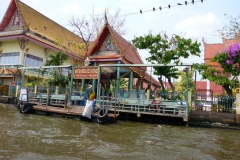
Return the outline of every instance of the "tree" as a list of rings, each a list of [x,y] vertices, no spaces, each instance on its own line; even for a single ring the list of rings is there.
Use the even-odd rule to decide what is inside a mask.
[[[186,73],[182,71],[180,71],[180,82],[179,80],[176,84],[176,90],[179,92],[186,93]],[[194,95],[194,92],[196,88],[195,87],[194,78],[193,80],[194,70],[190,70],[188,73],[188,90],[192,92],[192,95]]]
[[[134,39],[133,43],[137,48],[142,49],[148,49],[151,56],[146,59],[147,61],[152,63],[153,64],[167,64],[172,63],[179,64],[180,62],[180,58],[187,58],[191,55],[198,56],[200,56],[200,45],[201,44],[196,41],[194,42],[190,39],[186,39],[174,34],[171,38],[168,38],[168,37],[165,32],[163,36],[159,34],[155,36],[151,34],[149,34],[144,37],[141,36]],[[171,77],[176,79],[179,77],[179,73],[177,68],[173,67],[165,66],[162,67],[154,67],[155,71],[154,70],[154,75],[158,75],[159,77],[158,79],[160,83],[163,90],[164,90],[163,79],[162,81],[163,76],[167,78],[173,93],[175,90],[175,88],[171,81]]]
[[[226,18],[229,19],[229,24],[224,26],[223,28],[218,31],[223,39],[228,38],[228,39],[231,38],[229,39],[234,38],[240,38],[239,35],[240,37],[240,15],[237,16],[239,17],[234,18],[233,16],[229,16],[226,14],[224,15],[228,17]]]
[[[126,89],[128,85],[128,81],[126,79],[122,78],[120,78],[120,84],[119,88],[122,89]],[[112,84],[112,86],[115,90],[116,86],[116,80],[112,80],[111,82]]]
[[[202,78],[203,79],[207,79],[223,87],[227,93],[228,95],[232,95],[232,90],[239,85],[239,80],[238,82],[237,76],[239,76],[240,72],[240,43],[237,44],[232,44],[221,53],[219,53],[212,58],[211,61],[219,63],[222,69],[221,70],[217,70],[217,69],[209,65],[205,64],[197,64],[196,63],[195,68],[201,72]],[[234,18],[231,16],[227,16],[230,21],[228,25],[226,25],[221,29],[219,31],[223,39],[228,38],[239,39],[240,37],[240,14],[238,17]]]
[[[78,44],[72,47],[79,48],[80,48],[81,53],[83,48],[85,50],[85,54],[81,54],[84,60],[88,56],[87,54],[90,47],[92,43],[96,39],[105,23],[108,22],[111,27],[120,35],[125,35],[127,32],[125,28],[124,29],[125,23],[125,18],[120,18],[119,13],[120,13],[120,9],[119,9],[112,15],[110,15],[110,8],[106,8],[105,13],[100,13],[96,14],[94,10],[90,14],[90,20],[87,20],[85,15],[80,19],[73,16],[72,17],[69,21],[69,25],[73,28],[73,32],[79,36],[83,40],[84,46]]]
[[[47,58],[47,60],[45,64],[45,66],[60,66],[64,64],[69,58],[68,55],[65,54],[61,52],[57,52],[59,53],[55,53],[57,54],[55,55],[50,54]],[[50,84],[51,82],[54,83],[56,85],[65,85],[69,82],[68,81],[67,77],[63,75],[63,71],[62,68],[54,68],[53,71],[53,78],[49,78],[48,81]],[[42,73],[43,75],[46,70],[45,68]]]
[[[217,83],[215,84],[220,85],[224,88],[228,95],[232,95],[232,90],[239,85],[239,82],[237,76],[239,76],[240,72],[240,42],[239,44],[235,44],[231,45],[226,50],[225,48],[225,52],[215,55],[211,60],[212,62],[216,62],[220,64],[222,71],[220,71],[213,67],[209,65],[205,64],[196,64],[194,67],[200,71],[203,79],[207,79],[211,81]]]
[[[49,54],[48,58],[47,56],[47,62],[46,60],[45,66],[56,66],[63,65],[63,63],[67,61],[69,58],[69,56],[61,52],[57,52],[59,53],[56,53],[56,55]]]

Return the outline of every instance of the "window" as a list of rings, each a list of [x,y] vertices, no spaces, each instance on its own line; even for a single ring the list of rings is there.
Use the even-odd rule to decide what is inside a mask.
[[[0,58],[0,64],[19,64],[19,57],[20,53],[18,52],[13,52],[11,53],[2,53],[2,56]]]
[[[42,66],[43,62],[43,58],[37,57],[33,55],[29,54],[28,53],[26,57],[25,55],[25,66],[29,66],[38,67]]]

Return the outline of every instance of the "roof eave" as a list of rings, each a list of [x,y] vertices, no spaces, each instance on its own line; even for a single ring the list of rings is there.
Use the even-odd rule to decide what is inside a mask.
[[[5,14],[3,17],[3,18],[0,24],[0,31],[2,31],[8,24],[15,11],[17,7],[15,1],[16,0],[12,0],[9,5]]]

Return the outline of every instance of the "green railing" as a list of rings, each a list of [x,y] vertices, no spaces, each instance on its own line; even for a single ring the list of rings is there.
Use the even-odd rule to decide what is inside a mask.
[[[234,104],[235,100],[236,99],[232,96],[229,96],[223,95],[218,97],[217,98],[216,102],[217,104],[219,113],[220,112],[232,112],[235,108]]]

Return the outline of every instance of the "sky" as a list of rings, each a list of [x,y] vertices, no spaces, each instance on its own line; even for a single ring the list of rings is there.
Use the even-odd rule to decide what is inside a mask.
[[[202,4],[199,0],[195,0],[195,4],[190,3],[191,0],[187,0],[190,4],[186,5],[176,6],[178,2],[184,4],[184,0],[21,0],[21,1],[59,24],[70,30],[69,21],[72,16],[79,18],[85,15],[87,19],[88,19],[93,7],[95,11],[100,13],[104,11],[107,6],[111,8],[110,12],[114,13],[117,9],[121,9],[120,15],[125,15],[131,13],[137,13],[125,17],[128,34],[124,38],[130,42],[134,37],[143,36],[149,33],[150,30],[154,34],[166,32],[169,37],[173,34],[179,34],[187,38],[191,38],[200,42],[202,42],[202,37],[204,38],[206,43],[222,43],[221,39],[215,32],[230,22],[224,14],[230,15],[236,18],[239,14],[240,0],[204,0]],[[201,46],[202,53],[200,58],[198,57],[190,57],[181,61],[184,63],[198,63],[203,62],[203,46]],[[11,0],[0,0],[0,18],[1,20]],[[139,50],[140,55],[142,58],[144,63],[147,63],[145,59],[149,54],[147,50]],[[154,12],[152,11],[140,13],[139,10],[145,11],[154,9],[153,7],[157,8]],[[169,5],[177,7],[166,8]],[[159,5],[163,8],[160,12]]]

